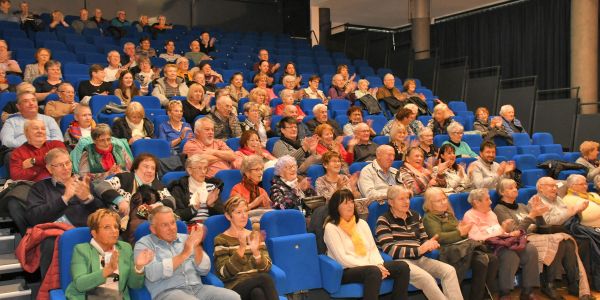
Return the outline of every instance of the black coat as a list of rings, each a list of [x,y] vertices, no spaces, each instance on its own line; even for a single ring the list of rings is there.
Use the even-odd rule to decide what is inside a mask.
[[[176,205],[175,213],[184,221],[189,221],[196,215],[190,204],[189,175],[183,177],[170,183],[168,188],[175,199]],[[214,215],[223,214],[224,209],[222,200],[219,195],[219,199],[214,203],[213,207],[209,207],[208,210],[210,216]],[[207,178],[205,182],[215,184],[222,192],[222,180],[215,178]]]

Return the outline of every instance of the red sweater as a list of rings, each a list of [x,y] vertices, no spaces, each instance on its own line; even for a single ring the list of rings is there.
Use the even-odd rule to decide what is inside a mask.
[[[54,140],[50,140],[43,144],[40,148],[36,148],[30,144],[26,143],[14,149],[10,157],[10,161],[9,165],[11,178],[14,180],[25,180],[37,182],[45,178],[50,177],[50,174],[46,168],[46,165],[44,160],[45,156],[51,149],[58,148],[66,149],[64,142]],[[34,157],[36,161],[34,166],[27,169],[23,169],[23,161]]]
[[[342,157],[344,161],[348,164],[352,164],[354,160],[354,154],[346,151],[342,144],[339,144],[339,148],[337,151]],[[317,146],[316,150],[317,154],[322,154],[329,151],[330,150],[320,143]]]

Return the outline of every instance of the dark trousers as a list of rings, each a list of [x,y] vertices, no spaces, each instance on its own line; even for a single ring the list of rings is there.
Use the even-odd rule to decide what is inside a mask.
[[[526,294],[530,293],[533,287],[539,286],[539,278],[538,255],[537,249],[531,244],[527,244],[525,249],[521,251],[516,251],[505,249],[500,250],[498,254],[499,265],[503,267],[499,269],[498,276],[498,284],[501,296],[508,295],[513,288],[515,275],[520,266],[522,270],[521,294]]]
[[[56,237],[48,237],[41,242],[40,249],[40,271],[42,278],[44,278],[48,270],[51,263],[54,252],[54,249]]]
[[[493,253],[486,253],[475,251],[473,254],[471,261],[472,276],[470,294],[469,299],[484,299],[484,295],[486,294],[486,284],[491,290],[494,285],[499,266],[498,259]]]
[[[567,282],[569,286],[578,285],[579,277],[579,272],[577,260],[575,253],[575,244],[570,240],[564,240],[560,242],[554,259],[549,266],[544,266],[543,274],[545,283],[551,283],[558,277],[561,266],[564,268],[567,278]]]
[[[18,229],[18,230],[22,237],[25,236],[26,231],[28,226],[25,216],[26,208],[25,204],[21,201],[15,198],[9,198],[7,204],[7,208],[10,216]]]
[[[342,277],[342,283],[363,283],[363,300],[377,300],[379,297],[379,292],[382,281],[382,275],[380,269],[376,266],[370,265],[344,269]],[[410,270],[407,264],[402,261],[388,261],[383,264],[386,269],[390,272],[389,278],[393,279],[394,281],[392,293],[392,299],[396,300],[401,299],[408,299],[408,286],[410,278]]]
[[[266,273],[257,273],[245,279],[233,287],[232,290],[236,292],[240,295],[242,300],[278,300],[278,295],[275,286],[274,282],[270,275]]]

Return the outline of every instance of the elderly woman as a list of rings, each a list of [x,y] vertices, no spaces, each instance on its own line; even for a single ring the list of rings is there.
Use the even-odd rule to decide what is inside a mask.
[[[515,113],[513,105],[502,105],[500,109],[499,113],[502,118],[502,125],[508,133],[527,133],[524,127],[519,120],[515,118]]]
[[[354,160],[354,155],[353,150],[358,141],[354,138],[348,142],[348,152],[344,147],[340,141],[342,139],[335,139],[334,129],[331,125],[327,124],[321,124],[316,127],[314,131],[314,135],[318,136],[319,140],[316,150],[317,154],[322,154],[328,151],[336,151],[342,156],[345,163],[350,165]]]
[[[454,147],[455,151],[455,155],[458,157],[464,157],[468,158],[469,157],[474,158],[478,157],[478,154],[474,152],[466,142],[462,141],[462,138],[464,134],[464,127],[460,123],[456,122],[452,122],[447,128],[448,134],[450,139],[442,144],[443,145],[448,144]]]
[[[6,41],[4,40],[0,40],[0,69],[4,70],[8,73],[14,73],[19,74],[23,73],[17,61],[13,59],[11,59],[11,53],[8,49],[8,45]]]
[[[147,95],[149,85],[155,80],[159,78],[160,73],[159,69],[153,70],[151,62],[149,57],[145,56],[141,56],[138,60],[138,67],[132,69],[136,69],[135,75],[135,79],[139,82],[143,90]]]
[[[51,57],[51,51],[46,48],[38,48],[35,54],[36,63],[26,65],[24,73],[24,81],[31,83],[37,78],[46,74],[45,63],[49,61]]]
[[[281,100],[282,100],[282,104],[279,104],[275,107],[274,114],[279,115],[283,115],[284,108],[288,105],[291,105],[296,107],[298,120],[300,121],[306,117],[306,114],[299,105],[295,105],[294,93],[295,93],[293,90],[289,89],[282,89],[279,95]]]
[[[349,119],[349,123],[348,123],[343,126],[343,130],[344,136],[350,136],[354,135],[354,131],[360,123],[364,123],[363,118],[363,113],[361,107],[357,106],[351,106],[346,113]],[[370,136],[377,136],[371,125],[374,122],[370,119],[365,122],[370,128]]]
[[[249,96],[249,92],[244,88],[243,84],[244,80],[242,72],[235,72],[229,80],[230,84],[225,88],[229,90],[229,94],[234,103],[232,104],[236,112],[237,110],[238,104],[241,99]]]
[[[63,82],[62,77],[61,67],[61,63],[57,61],[53,60],[48,60],[44,66],[47,77],[44,81],[41,77],[40,79],[34,81],[33,84],[36,90],[36,98],[39,102],[45,100],[47,96],[51,94],[55,94],[57,90],[59,85]]]
[[[581,158],[580,156],[575,162],[584,165],[587,169],[587,182],[594,182],[595,178],[600,177],[599,145],[600,146],[599,142],[591,141],[584,141],[579,147],[581,154]]]
[[[182,177],[170,183],[168,187],[176,202],[175,207],[175,212],[181,219],[187,223],[203,223],[209,216],[223,214],[223,205],[219,196],[222,184],[221,180],[214,178],[207,178],[207,174],[209,162],[206,158],[199,154],[195,154],[188,157],[185,163],[186,171],[188,175]]]
[[[344,83],[344,87],[349,86],[351,87],[351,91],[354,91],[357,87],[357,83],[354,81],[356,77],[356,73],[354,73],[351,77],[350,75],[348,65],[344,64],[340,64],[337,66],[336,75],[338,74],[341,75]]]
[[[271,188],[271,199],[273,203],[272,207],[276,209],[296,209],[302,211],[306,216],[310,213],[302,200],[303,198],[317,195],[310,185],[310,180],[307,178],[299,178],[297,173],[298,167],[295,159],[289,155],[285,155],[280,157],[275,165],[273,182]]]
[[[127,243],[119,240],[119,230],[120,218],[118,214],[111,210],[102,208],[91,214],[88,218],[88,226],[91,232],[92,238],[89,243],[82,243],[75,246],[71,260],[71,274],[73,279],[65,292],[67,299],[87,299],[92,296],[99,298],[112,299],[120,298],[129,299],[129,288],[141,288],[144,284],[144,267],[154,259],[154,252],[147,249],[139,253],[135,259],[131,246]]]
[[[254,76],[253,80],[256,84],[257,77],[260,76],[264,75],[266,80],[266,86],[271,89],[274,83],[274,78],[269,74],[271,74],[269,70],[269,62],[265,60],[261,60],[258,64],[258,70],[257,72]]]
[[[263,123],[260,111],[260,105],[256,103],[252,102],[247,102],[244,106],[244,114],[246,118],[240,125],[243,132],[250,130],[257,132],[259,137],[262,145],[265,146],[268,138],[267,132],[268,130]]]
[[[459,280],[464,279],[466,271],[472,269],[472,275],[470,293],[470,299],[485,299],[487,296],[486,287],[491,288],[495,285],[495,281],[498,269],[498,259],[493,253],[489,253],[485,247],[479,242],[468,240],[467,234],[473,225],[462,222],[459,222],[456,217],[446,195],[441,188],[433,187],[425,191],[423,208],[425,212],[423,219],[423,224],[428,235],[431,236],[438,236],[438,241],[440,245],[440,260],[455,267]]]
[[[329,99],[327,98],[322,90],[318,89],[321,78],[317,75],[315,74],[310,77],[308,81],[308,87],[302,90],[303,94],[302,93],[302,98],[316,99],[320,99],[324,102],[323,103],[327,105]]]
[[[403,83],[403,88],[404,92],[402,93],[406,98],[408,103],[415,104],[418,108],[418,115],[428,115],[430,114],[426,100],[426,98],[424,94],[416,92],[416,81],[413,79],[408,79]],[[438,99],[433,100],[437,103],[441,103],[442,102]]]
[[[74,110],[74,119],[69,125],[64,135],[65,144],[73,149],[82,137],[87,137],[91,136],[91,132],[96,126],[96,124],[92,117],[91,110],[89,106],[83,105],[77,105]]]
[[[404,164],[398,170],[399,181],[403,183],[404,187],[411,191],[415,195],[419,195],[425,192],[428,187],[437,183],[436,179],[432,176],[432,172],[424,166],[424,154],[421,148],[416,147],[412,147],[407,151]]]
[[[423,125],[420,121],[416,120],[417,112],[418,108],[413,104],[408,104],[404,107],[399,109],[397,113],[395,114],[395,118],[391,120],[385,125],[380,134],[381,135],[389,135],[391,128],[394,124],[402,124],[406,128],[408,136],[416,136],[423,129]]]
[[[577,296],[581,299],[591,299],[589,286],[584,268],[581,269],[584,275],[579,279],[580,272],[578,265],[579,258],[575,242],[569,235],[561,233],[543,234],[528,235],[528,239],[531,245],[535,246],[543,261],[542,286],[541,291],[551,299],[563,299],[554,288],[554,281],[560,274],[562,268],[566,273],[569,294]],[[511,179],[503,179],[498,183],[497,192],[502,196],[494,210],[500,223],[510,223],[508,230],[518,229],[524,232],[535,232],[535,226],[546,225],[542,215],[548,211],[548,207],[543,203],[539,197],[533,197],[529,202],[528,206],[516,202],[518,191],[517,183]],[[548,248],[557,250],[553,251],[547,251]]]
[[[83,151],[79,163],[79,173],[82,175],[90,174],[95,179],[104,179],[109,176],[115,175],[130,169],[132,165],[133,156],[129,148],[117,143],[112,143],[111,134],[111,128],[105,124],[98,124],[91,132],[91,136],[93,143],[86,146]]]
[[[433,144],[433,132],[430,128],[426,127],[418,134],[419,142],[419,148],[423,151],[425,160],[428,160],[432,158],[435,158],[438,152],[438,151],[437,147]]]
[[[410,277],[410,270],[407,262],[398,260],[385,261],[383,260],[368,224],[358,216],[352,192],[346,189],[335,191],[328,203],[329,217],[325,225],[324,240],[327,247],[327,255],[343,266],[342,283],[363,283],[363,299],[368,300],[378,299],[379,292],[383,279],[390,277],[394,281],[391,299],[408,299],[408,285]]]
[[[448,134],[447,128],[451,123],[456,122],[452,120],[453,113],[446,104],[441,103],[435,106],[432,119],[428,122],[427,127],[431,129],[435,135],[444,134]]]
[[[474,130],[479,131],[482,136],[485,140],[494,141],[494,138],[502,138],[506,140],[509,145],[513,144],[512,136],[509,134],[503,126],[502,123],[503,122],[501,117],[495,117],[489,120],[489,111],[484,107],[478,107],[475,112],[476,119],[473,124]]]
[[[331,99],[345,99],[354,104],[355,96],[353,92],[355,88],[355,83],[351,82],[345,81],[343,76],[341,74],[337,74],[332,77],[332,83],[331,87],[328,92],[328,97]]]
[[[184,96],[188,94],[188,87],[182,78],[177,77],[177,66],[173,64],[168,64],[163,67],[164,76],[156,80],[155,79],[154,88],[152,92],[152,96],[158,97],[161,103],[161,105],[166,106],[171,98],[175,96]]]
[[[230,223],[230,227],[214,238],[214,249],[215,269],[219,277],[224,283],[225,287],[231,289],[239,294],[242,300],[275,300],[279,299],[274,281],[268,273],[272,264],[263,238],[259,230],[251,231],[245,228],[248,221],[249,205],[243,198],[233,196],[225,204],[225,216]]]
[[[177,100],[171,100],[167,106],[167,114],[169,119],[159,125],[157,138],[170,142],[172,153],[177,154],[179,146],[184,139],[190,138],[194,137],[193,130],[188,122],[183,121],[183,106],[181,101]]]
[[[252,89],[249,94],[249,102],[251,102],[259,104],[259,108],[262,114],[263,111],[270,111],[271,109],[269,105],[270,101],[270,98],[268,98],[268,93],[265,89],[257,88],[259,87]]]
[[[268,76],[264,74],[258,74],[254,77],[253,81],[257,88],[263,89],[266,93],[266,104],[268,105],[272,99],[276,98],[277,97],[274,92],[272,88],[271,88],[267,85],[268,81]]]
[[[454,147],[449,144],[443,144],[439,151],[438,158],[438,164],[433,169],[433,173],[432,177],[436,178],[436,185],[441,188],[447,193],[458,193],[463,192],[471,187],[471,183],[464,166],[456,163],[456,156]]]
[[[130,103],[125,112],[125,116],[121,118],[117,118],[112,125],[112,130],[115,137],[126,139],[131,146],[137,139],[152,138],[154,135],[154,126],[152,121],[145,117],[145,112],[143,107],[138,101]]]
[[[123,71],[119,77],[118,88],[114,92],[115,96],[116,96],[120,99],[122,104],[128,106],[131,102],[133,97],[143,95],[141,94],[147,94],[148,90],[148,86],[145,87],[145,93],[144,93],[135,85],[133,73],[128,70]]]
[[[394,148],[394,160],[404,160],[406,154],[410,145],[408,139],[407,140],[408,134],[406,128],[402,123],[397,123],[392,126],[390,133],[390,140],[389,145]]]
[[[237,151],[235,153],[237,157],[234,163],[234,168],[240,168],[241,165],[244,158],[248,156],[255,155],[262,157],[265,165],[265,169],[268,168],[273,167],[277,160],[269,151],[265,149],[261,142],[259,138],[259,134],[253,129],[248,130],[243,132],[240,141],[240,149]]]
[[[176,60],[177,72],[177,76],[180,78],[184,79],[186,84],[189,86],[193,81],[193,74],[194,72],[190,70],[189,65],[189,59],[185,57],[180,57]],[[194,68],[194,70],[199,70],[196,68]]]
[[[242,181],[234,186],[231,191],[231,196],[236,196],[240,197],[246,201],[251,212],[252,223],[258,223],[263,214],[270,209],[272,203],[266,191],[261,186],[264,169],[263,157],[256,155],[251,155],[243,158],[240,168],[240,172],[242,173]]]
[[[538,251],[533,245],[527,243],[523,249],[519,251],[503,247],[498,247],[494,253],[498,258],[500,267],[497,282],[501,299],[511,299],[510,294],[514,286],[514,281],[515,275],[520,266],[522,270],[521,283],[521,299],[535,299],[533,292],[533,288],[539,285]],[[516,238],[523,234],[518,230],[511,231],[511,223],[505,220],[501,225],[491,207],[492,203],[487,188],[479,188],[471,191],[468,198],[468,202],[473,206],[464,214],[463,223],[472,225],[468,235],[470,239],[482,242],[495,237],[505,238],[510,237]]]
[[[205,93],[204,88],[199,84],[192,84],[189,88],[187,95],[187,100],[182,102],[183,117],[187,123],[192,124],[198,115],[206,115],[210,113],[210,103],[211,97]]]
[[[355,198],[360,198],[362,194],[358,190],[357,184],[359,176],[358,172],[349,176],[341,173],[343,160],[341,155],[337,152],[333,151],[327,151],[322,156],[322,163],[326,173],[315,181],[316,193],[321,196],[325,197],[326,200],[329,200],[334,192],[341,189],[346,189],[351,190]]]

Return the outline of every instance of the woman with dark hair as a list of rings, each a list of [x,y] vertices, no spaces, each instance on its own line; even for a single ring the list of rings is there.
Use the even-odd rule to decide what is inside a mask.
[[[329,216],[325,226],[324,241],[327,247],[327,255],[342,265],[344,269],[342,275],[342,284],[351,283],[363,283],[363,299],[368,300],[378,299],[380,287],[383,280],[388,277],[393,278],[394,282],[392,293],[392,299],[408,299],[408,285],[410,277],[410,271],[407,263],[402,261],[390,261],[384,262],[380,254],[368,224],[358,216],[355,206],[353,193],[346,189],[335,191],[328,203]]]
[[[91,132],[92,143],[88,145],[83,149],[79,163],[79,175],[90,174],[93,179],[102,179],[128,170],[132,167],[133,156],[129,147],[125,148],[120,143],[113,143],[111,138],[112,134],[110,127],[106,124],[98,124]]]
[[[135,244],[135,239],[134,234],[138,226],[147,220],[150,211],[158,206],[163,205],[160,199],[160,195],[157,190],[147,185],[141,185],[131,197],[131,204],[128,221],[126,229],[121,235],[123,239],[133,245]]]
[[[234,167],[238,168],[241,166],[243,158],[253,155],[257,155],[262,158],[266,168],[273,167],[277,160],[269,151],[265,149],[260,140],[258,133],[254,129],[250,129],[243,132],[240,141],[240,149],[235,152],[237,157],[234,163]]]
[[[445,144],[440,147],[438,158],[438,164],[433,169],[433,177],[436,178],[437,186],[443,189],[445,193],[459,193],[467,191],[471,186],[470,180],[466,173],[465,166],[456,163],[455,147],[450,144]]]
[[[327,151],[322,156],[322,163],[325,170],[325,174],[317,179],[315,182],[316,191],[318,195],[325,197],[326,200],[329,200],[334,192],[341,189],[346,189],[351,190],[355,197],[360,198],[361,195],[357,185],[359,175],[359,171],[349,176],[341,173],[343,160],[341,155],[337,152],[333,151]]]
[[[46,77],[39,77],[32,82],[35,88],[35,92],[36,98],[38,102],[45,100],[48,95],[52,94],[56,94],[58,87],[63,81],[62,79],[61,64],[60,62],[53,60],[48,60],[44,65]]]
[[[296,81],[295,89],[299,89],[302,83],[301,84],[302,76],[298,75],[297,72],[296,66],[291,60],[284,65],[284,71],[279,80],[279,84],[283,84],[283,80],[285,76],[289,75],[295,77]]]
[[[119,78],[118,88],[114,92],[115,96],[116,96],[120,99],[122,104],[127,106],[131,102],[133,97],[136,96],[142,95],[142,93],[137,87],[134,82],[134,76],[132,72],[128,70],[122,72]],[[147,94],[147,88],[146,91]]]
[[[254,76],[253,81],[256,81],[257,76],[266,76],[267,85],[266,86],[271,89],[274,83],[274,78],[270,75],[269,70],[269,62],[265,60],[261,60],[258,65],[258,70],[256,74]]]
[[[329,100],[326,96],[323,91],[319,89],[319,86],[321,79],[317,74],[311,76],[308,80],[308,87],[302,90],[303,91],[302,98],[317,99],[321,99],[323,102],[323,104],[327,105]]]

